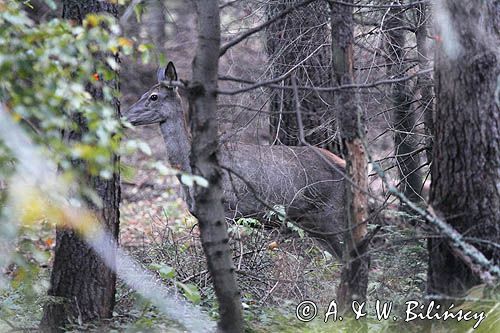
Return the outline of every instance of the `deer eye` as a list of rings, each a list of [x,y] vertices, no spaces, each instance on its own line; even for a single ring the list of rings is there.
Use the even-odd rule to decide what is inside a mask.
[[[156,101],[158,99],[158,95],[157,94],[154,94],[150,95],[149,99],[152,101]]]

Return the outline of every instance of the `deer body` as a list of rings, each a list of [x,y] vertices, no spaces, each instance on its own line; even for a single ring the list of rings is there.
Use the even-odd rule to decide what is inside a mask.
[[[291,220],[321,242],[330,253],[339,257],[342,251],[341,236],[345,229],[344,216],[344,180],[342,174],[335,170],[343,170],[344,164],[342,159],[323,149],[306,147],[271,146],[243,144],[230,142],[220,146],[218,158],[223,169],[222,180],[226,213],[227,217],[252,217],[263,221],[266,214],[277,206],[284,206],[287,220]],[[125,117],[134,125],[159,123],[167,149],[169,163],[184,172],[191,173],[189,157],[190,153],[190,137],[180,99],[175,90],[156,84],[125,112]],[[165,70],[159,70],[158,81],[164,81],[166,77],[172,80],[177,80],[174,65],[170,62]],[[184,198],[191,210],[194,204],[190,187],[183,186]]]

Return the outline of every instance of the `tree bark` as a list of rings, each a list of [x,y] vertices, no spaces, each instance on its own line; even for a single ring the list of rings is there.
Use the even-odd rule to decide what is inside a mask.
[[[281,76],[292,69],[299,85],[307,85],[317,87],[325,87],[330,85],[333,80],[331,69],[331,50],[328,46],[330,37],[328,24],[329,18],[327,1],[320,0],[298,9],[271,25],[267,30],[267,51],[271,68],[270,73],[273,78]],[[338,145],[332,140],[336,137],[337,127],[333,115],[333,92],[320,93],[312,90],[299,90],[299,100],[302,110],[302,119],[306,141],[310,144],[328,149],[334,152],[338,152]],[[270,122],[271,144],[279,144],[295,146],[301,145],[294,106],[294,98],[292,90],[275,90],[271,97],[271,109]],[[296,4],[300,0],[271,0],[267,6],[267,12],[268,18],[272,18],[282,11]],[[283,85],[291,85],[291,75],[283,81]]]
[[[368,183],[367,162],[363,143],[365,131],[364,124],[364,117],[360,109],[357,94],[352,90],[341,90],[335,94],[338,122],[339,120],[340,133],[344,147],[346,163],[346,173],[356,186],[346,182],[346,211],[347,221],[345,239],[344,263],[337,295],[340,308],[345,311],[354,299],[362,303],[366,298],[370,258],[367,251],[368,243],[364,242],[367,232],[368,201],[367,196]],[[332,3],[332,15],[331,19],[332,33],[333,71],[337,85],[353,84],[353,46],[354,38],[353,34],[354,24],[352,7],[341,4]],[[353,0],[347,1],[352,4]]]
[[[218,75],[218,65],[220,42],[220,22],[218,0],[197,0],[196,5],[198,21],[198,44],[192,66],[193,72],[193,78],[188,93],[191,122],[192,143],[190,160],[193,174],[198,175],[208,180],[209,186],[205,188],[194,184],[194,206],[193,213],[197,217],[201,234],[202,244],[207,260],[209,272],[213,280],[215,292],[219,305],[220,318],[218,327],[221,332],[243,332],[243,322],[240,295],[236,282],[231,254],[223,204],[222,203],[221,169],[217,158],[218,152],[217,98],[216,94]]]
[[[500,60],[498,47],[500,19],[498,12],[498,1],[441,0],[436,5],[436,15],[449,18],[450,22],[443,26],[438,36],[435,59],[436,103],[431,193],[431,202],[436,212],[445,218],[450,225],[460,232],[489,259],[500,264],[500,251],[498,244],[500,237],[500,137],[500,114],[498,96],[498,78],[500,74]],[[431,238],[428,243],[429,249],[428,293],[439,296],[460,297],[480,281],[462,260],[457,258],[443,239]]]
[[[116,276],[113,270],[109,268],[75,231],[58,227],[56,238],[55,258],[51,275],[48,295],[62,298],[64,303],[49,303],[45,305],[41,326],[41,330],[47,332],[55,332],[62,331],[65,324],[73,318],[77,318],[84,323],[95,319],[111,317],[115,301],[115,290]],[[111,162],[116,171],[110,179],[104,179],[96,176],[86,175],[88,186],[94,190],[102,201],[102,207],[95,207],[89,202],[89,206],[93,209],[103,228],[118,242],[119,223],[120,177],[118,170],[119,156],[113,155]],[[63,5],[63,18],[81,23],[86,14],[94,12],[107,12],[116,16],[118,11],[115,5],[96,0],[86,1],[64,0]],[[69,133],[69,140],[80,140],[86,129],[85,119],[76,113],[75,119],[79,125],[80,131]],[[95,90],[91,92],[94,98],[101,98],[102,92]],[[117,100],[115,104],[117,118],[119,116],[119,104]]]
[[[412,93],[409,86],[409,82],[406,80],[392,84],[390,97],[394,108],[392,120],[394,132],[394,147],[400,182],[398,189],[410,200],[415,203],[421,202],[422,176],[419,153],[414,153],[418,148],[419,143],[416,133],[416,119],[414,110],[411,107]],[[405,31],[402,27],[404,26],[404,10],[398,8],[394,8],[390,10],[385,26],[387,38],[386,48],[388,57],[387,75],[392,79],[397,79],[406,76],[405,59],[406,50],[405,52],[406,36]],[[412,211],[402,202],[400,202],[401,210],[412,215]]]
[[[432,73],[426,73],[418,76],[417,86],[420,91],[420,106],[424,113],[425,130],[427,147],[426,151],[427,161],[430,165],[432,161],[433,134],[434,128],[434,94]],[[425,70],[431,67],[430,61],[431,59],[431,54],[429,44],[429,31],[428,27],[430,20],[430,12],[426,3],[420,3],[417,8],[417,18],[415,35],[417,48],[419,69],[421,71]]]
[[[167,40],[165,29],[166,27],[166,9],[164,4],[162,0],[154,0],[148,2],[144,20],[149,23],[145,27],[150,38],[159,54],[163,54],[164,49],[164,45]]]

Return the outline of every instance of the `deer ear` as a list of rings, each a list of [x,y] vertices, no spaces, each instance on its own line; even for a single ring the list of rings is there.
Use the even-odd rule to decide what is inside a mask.
[[[173,81],[177,81],[178,78],[176,70],[174,65],[173,62],[170,61],[167,65],[165,72],[165,75],[167,79]]]

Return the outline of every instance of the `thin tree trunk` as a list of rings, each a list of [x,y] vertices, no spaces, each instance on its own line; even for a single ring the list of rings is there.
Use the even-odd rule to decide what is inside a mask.
[[[346,181],[346,206],[347,226],[348,230],[345,235],[345,243],[344,264],[337,296],[340,308],[345,311],[354,299],[362,303],[366,298],[370,258],[367,252],[367,242],[364,241],[367,234],[368,201],[366,196],[368,185],[367,162],[364,149],[363,139],[365,132],[364,119],[355,90],[341,90],[335,94],[336,99],[337,117],[340,127],[342,141],[344,145],[347,175],[356,185],[356,187]],[[332,4],[332,16],[331,20],[332,34],[333,70],[337,85],[353,84],[353,44],[354,38],[353,34],[354,24],[352,12],[352,7],[339,4]],[[353,4],[353,0],[345,1]]]
[[[220,22],[218,0],[197,0],[196,5],[198,21],[198,44],[193,62],[193,79],[189,91],[189,105],[191,117],[192,147],[190,159],[193,173],[207,179],[209,183],[207,189],[194,184],[194,206],[193,213],[198,219],[203,247],[219,304],[220,319],[218,325],[220,332],[243,332],[242,310],[239,291],[236,283],[234,266],[232,262],[224,210],[222,202],[221,171],[217,156],[218,150],[217,96],[216,95],[220,41]]]
[[[52,270],[48,295],[62,298],[65,303],[49,303],[45,305],[41,326],[42,331],[51,332],[62,331],[62,327],[71,319],[76,318],[83,322],[101,318],[111,318],[115,301],[116,275],[80,237],[75,231],[58,227],[56,238],[55,258]],[[87,183],[97,194],[102,202],[102,207],[95,207],[89,202],[104,229],[118,241],[119,227],[120,174],[116,171],[110,179],[87,175]],[[63,5],[63,18],[81,22],[85,15],[92,12],[107,12],[117,16],[117,9],[115,5],[95,0],[87,1],[64,0]],[[80,140],[86,129],[85,119],[78,114],[74,118],[79,124],[80,131],[69,133],[69,140]],[[111,163],[118,171],[119,156],[113,155]],[[100,98],[102,93],[98,91],[90,91],[95,98]],[[116,101],[116,116],[119,117],[119,105]]]
[[[271,25],[267,30],[267,50],[270,66],[270,74],[274,78],[293,70],[298,84],[319,87],[329,86],[333,79],[331,69],[331,48],[327,46],[330,42],[328,2],[320,0],[298,9]],[[311,90],[300,90],[298,94],[301,107],[305,138],[308,143],[334,151],[338,151],[338,146],[332,141],[335,137],[337,128],[333,115],[333,92],[321,93]],[[294,108],[294,98],[292,90],[276,90],[272,93],[271,100],[270,131],[272,144],[300,145],[299,133]],[[272,18],[282,11],[296,4],[300,0],[271,0],[267,5],[267,18]],[[283,85],[291,85],[291,76],[283,81]]]
[[[412,93],[409,86],[409,82],[406,80],[392,84],[391,99],[394,108],[393,115],[394,141],[395,155],[399,173],[399,189],[407,198],[416,203],[421,202],[421,198],[420,194],[423,181],[420,162],[420,155],[414,153],[418,148],[418,139],[415,133],[416,127],[416,120],[415,113],[411,107]],[[387,66],[387,74],[392,80],[406,76],[406,71],[404,59],[405,55],[406,34],[403,28],[404,24],[404,10],[399,8],[395,8],[390,10],[385,26],[387,38],[387,42],[386,47],[390,65]],[[401,209],[411,215],[411,210],[401,201]]]
[[[434,123],[433,119],[434,115],[434,102],[433,79],[431,73],[426,73],[418,76],[417,86],[420,91],[421,96],[419,104],[424,113],[425,130],[427,150],[426,148],[427,161],[429,164],[432,160],[432,151],[433,141],[432,136],[434,129]],[[431,55],[429,44],[429,31],[428,27],[430,20],[430,12],[426,3],[420,3],[417,9],[417,27],[415,33],[418,56],[419,70],[422,71],[431,67],[430,61]]]
[[[498,244],[500,237],[500,147],[500,113],[498,101],[498,78],[500,74],[500,53],[498,47],[500,19],[498,12],[498,1],[441,0],[436,5],[436,15],[449,18],[450,22],[443,26],[439,34],[435,59],[436,102],[431,193],[431,202],[436,212],[445,218],[447,222],[460,232],[489,259],[500,264],[500,251]],[[479,278],[457,257],[443,239],[431,238],[429,244],[428,292],[432,295],[445,295],[449,297],[461,297],[473,286],[480,282]]]

